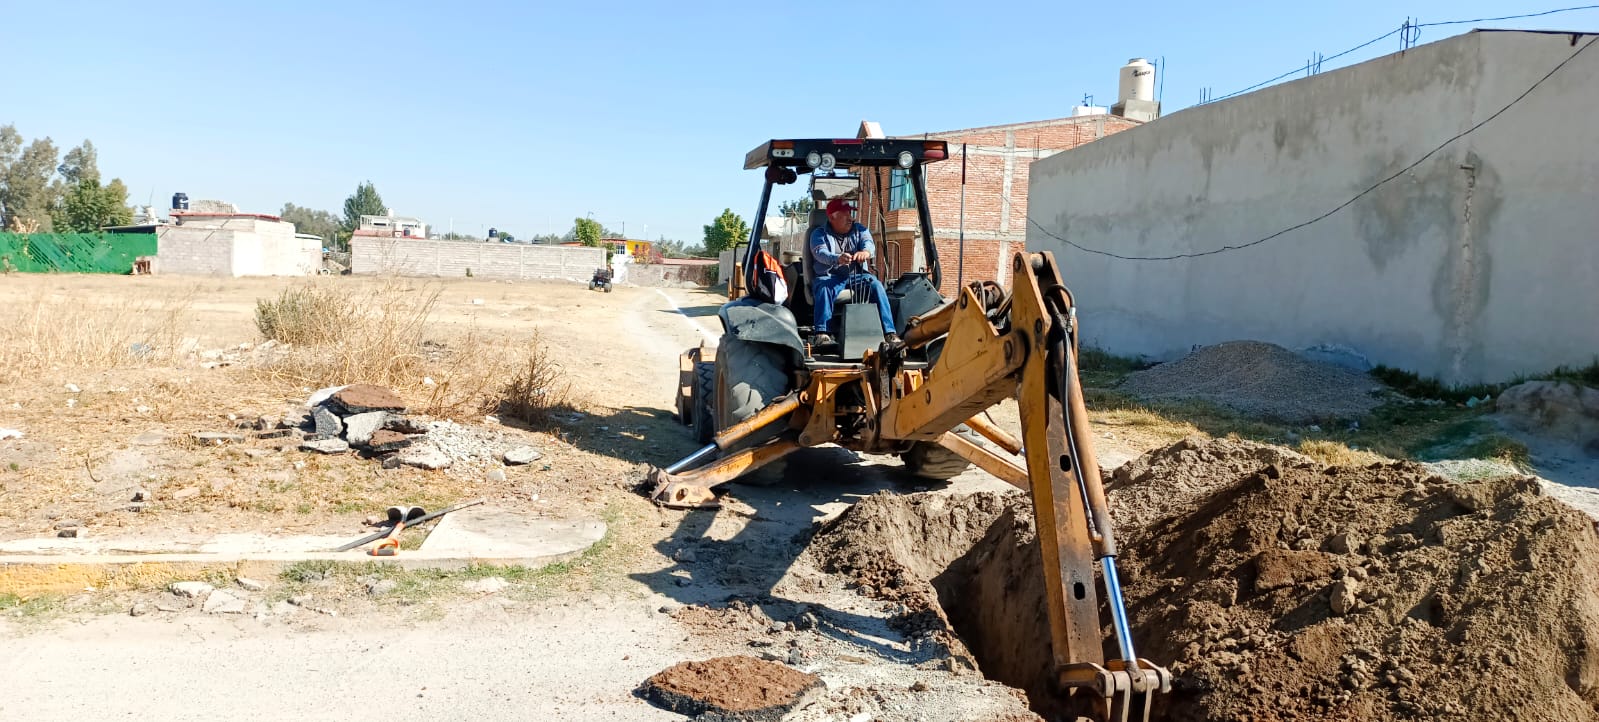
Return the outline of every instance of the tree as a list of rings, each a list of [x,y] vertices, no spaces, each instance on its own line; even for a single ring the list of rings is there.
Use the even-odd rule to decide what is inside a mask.
[[[809,197],[801,197],[801,198],[780,203],[778,210],[781,215],[794,217],[805,216],[815,209],[815,202]]]
[[[448,232],[439,236],[441,240],[464,241],[482,241],[476,236],[471,234],[454,232]]]
[[[127,189],[120,179],[114,179],[108,184],[102,187],[95,171],[92,177],[83,177],[75,183],[67,185],[60,202],[51,212],[55,232],[76,233],[93,233],[106,226],[126,225],[132,222],[132,211],[127,205]]]
[[[57,167],[57,171],[63,178],[67,186],[74,186],[83,181],[100,181],[100,174],[97,164],[97,151],[90,140],[86,139],[81,146],[69,150],[62,158],[62,163]]]
[[[728,208],[709,225],[704,226],[704,247],[708,254],[714,256],[749,238],[751,229],[740,217]]]
[[[563,242],[563,236],[556,234],[550,233],[548,234],[538,234],[532,237],[532,243],[539,244],[554,244]]]
[[[0,205],[5,212],[3,228],[32,227],[47,233],[52,227],[51,212],[62,189],[50,181],[57,170],[57,148],[49,137],[36,139],[17,155],[14,149],[20,146],[21,139],[13,127],[7,126],[0,142],[0,161],[10,154],[15,156],[0,172]]]
[[[285,203],[279,215],[281,219],[294,224],[297,233],[320,236],[330,247],[343,248],[348,244],[341,243],[341,219],[331,211],[319,210],[298,206],[292,203]]]
[[[688,246],[686,241],[676,240],[668,240],[662,235],[655,244],[655,248],[666,258],[702,257],[707,255],[703,246]]]
[[[574,238],[585,246],[596,247],[600,246],[603,235],[603,229],[600,222],[586,218],[576,218],[574,222]]]
[[[387,209],[382,199],[371,182],[367,181],[358,186],[355,192],[345,200],[343,207],[344,220],[342,228],[345,232],[352,232],[360,227],[360,218],[364,215],[381,216],[386,214]]]

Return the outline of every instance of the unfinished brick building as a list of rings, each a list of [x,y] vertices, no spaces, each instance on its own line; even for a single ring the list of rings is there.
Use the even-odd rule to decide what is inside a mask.
[[[1003,259],[1026,244],[1029,168],[1032,162],[1142,124],[1138,120],[1104,113],[1055,119],[895,137],[945,140],[949,143],[950,159],[928,165],[927,183],[936,243],[943,268],[942,292],[948,296],[963,282],[994,279],[1008,286],[1011,274]],[[878,237],[883,269],[889,277],[925,268],[914,195],[902,171],[883,169],[877,178],[864,176],[859,218]],[[960,253],[963,143],[966,156],[964,254]],[[859,137],[881,137],[876,123],[863,122]]]

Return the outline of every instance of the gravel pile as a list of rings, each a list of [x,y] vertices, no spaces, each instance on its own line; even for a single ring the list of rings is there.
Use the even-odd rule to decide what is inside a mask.
[[[1370,376],[1329,364],[1312,361],[1274,344],[1250,341],[1235,341],[1201,348],[1181,359],[1131,374],[1117,389],[1145,401],[1200,400],[1250,416],[1294,424],[1304,424],[1362,418],[1382,403],[1385,387]]]
[[[508,450],[521,444],[507,439],[502,432],[467,427],[450,421],[432,421],[427,424],[427,437],[430,443],[454,461],[476,464],[500,466],[502,455]]]

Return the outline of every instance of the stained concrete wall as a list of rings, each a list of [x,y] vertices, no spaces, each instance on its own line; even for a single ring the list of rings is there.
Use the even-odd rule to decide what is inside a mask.
[[[532,279],[562,279],[586,282],[592,278],[594,270],[605,266],[605,249],[597,248],[365,237],[357,236],[351,240],[351,271],[356,274],[388,274],[418,276],[465,277],[468,268],[474,277]]]
[[[297,238],[292,223],[249,217],[202,217],[185,219],[183,225],[165,226],[157,230],[158,246],[155,271],[159,273],[228,276],[301,276],[313,274],[321,265],[320,245],[316,241]]]
[[[712,273],[716,271],[718,265],[632,264],[628,268],[626,282],[634,285],[656,287],[710,287]]]
[[[1193,346],[1247,337],[1299,348],[1326,343],[1352,347],[1374,361],[1457,382],[1499,380],[1564,364],[1588,364],[1599,351],[1599,152],[1599,48],[1582,53],[1503,115],[1326,219],[1242,250],[1171,261],[1131,261],[1083,252],[1064,242],[1129,256],[1169,256],[1245,244],[1322,215],[1498,111],[1595,38],[1591,35],[1475,32],[1346,68],[1181,112],[1033,164],[1030,191],[1033,218],[1049,232],[1029,227],[1028,248],[1054,251],[1080,307],[1084,341],[1117,353],[1172,358]]]

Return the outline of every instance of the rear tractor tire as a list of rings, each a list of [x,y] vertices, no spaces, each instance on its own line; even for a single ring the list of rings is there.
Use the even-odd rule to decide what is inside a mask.
[[[692,415],[690,421],[696,441],[701,444],[709,444],[714,437],[716,432],[714,420],[713,402],[715,389],[714,385],[716,369],[714,361],[702,361],[696,360],[693,365],[694,376],[691,405]]]

